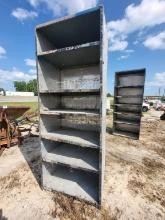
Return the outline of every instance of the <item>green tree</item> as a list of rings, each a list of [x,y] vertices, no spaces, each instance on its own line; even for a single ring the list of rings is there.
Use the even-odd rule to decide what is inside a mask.
[[[109,93],[107,93],[107,97],[111,97],[113,96]]]
[[[1,93],[5,96],[6,95],[6,91],[2,88],[0,88],[0,93]]]
[[[37,95],[37,80],[35,79],[31,80],[27,83],[27,91],[30,92],[34,92],[35,95]]]
[[[26,86],[26,82],[24,81],[14,81],[14,86],[16,91],[27,91]]]
[[[29,82],[21,81],[14,81],[14,86],[16,91],[29,92],[34,92],[35,95],[37,95],[37,80],[35,79],[31,80]]]

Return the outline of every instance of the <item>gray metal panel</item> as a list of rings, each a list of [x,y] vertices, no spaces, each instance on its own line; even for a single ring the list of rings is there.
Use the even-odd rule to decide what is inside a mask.
[[[100,170],[99,195],[99,203],[101,204],[103,201],[103,193],[104,183],[105,163],[105,145],[106,125],[106,103],[107,97],[106,99],[107,90],[106,86],[107,82],[107,73],[108,53],[108,37],[106,25],[106,20],[104,14],[104,8],[101,8],[100,25],[101,25],[100,38],[100,47],[101,55],[100,59],[101,65],[100,64],[101,80],[101,92],[100,107],[101,115],[100,113],[101,119],[101,128],[100,143],[101,141],[100,148],[100,153],[99,162]]]
[[[102,192],[104,176],[105,156],[104,150],[105,146],[106,114],[106,109],[105,105],[106,101],[106,79],[107,57],[108,46],[107,44],[106,25],[102,6],[78,14],[44,24],[40,25],[36,28],[37,63],[39,92],[40,126],[41,148],[43,163],[43,172],[42,176],[44,189],[59,191],[94,203],[101,204],[102,198]]]
[[[145,69],[140,69],[138,70],[133,70],[129,71],[117,72],[115,76],[114,100],[114,105],[113,130],[113,134],[119,135],[132,138],[134,139],[138,139],[139,138],[140,130],[140,124],[142,111],[143,95],[144,91],[145,75]]]

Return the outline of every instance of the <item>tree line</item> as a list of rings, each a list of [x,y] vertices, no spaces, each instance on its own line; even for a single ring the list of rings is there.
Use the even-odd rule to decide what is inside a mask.
[[[38,80],[34,79],[27,82],[23,81],[14,81],[14,87],[16,91],[23,92],[34,92],[34,95],[37,95],[38,94],[37,87],[37,81]]]

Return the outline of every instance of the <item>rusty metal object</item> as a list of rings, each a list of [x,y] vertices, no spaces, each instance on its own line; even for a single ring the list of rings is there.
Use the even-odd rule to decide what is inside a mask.
[[[28,110],[29,110],[29,107],[14,107],[0,106],[0,148],[5,146],[9,148],[11,145],[16,144],[21,144],[22,141],[21,132],[17,123],[16,124],[16,119],[21,116]]]

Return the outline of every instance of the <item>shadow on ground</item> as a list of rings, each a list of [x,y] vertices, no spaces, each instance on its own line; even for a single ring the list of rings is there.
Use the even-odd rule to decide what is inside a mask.
[[[39,138],[37,137],[28,137],[27,139],[25,138],[22,145],[19,146],[19,148],[24,157],[30,168],[35,178],[40,186],[41,186],[41,164],[40,147]]]

